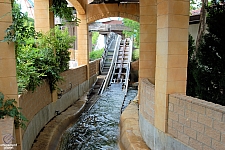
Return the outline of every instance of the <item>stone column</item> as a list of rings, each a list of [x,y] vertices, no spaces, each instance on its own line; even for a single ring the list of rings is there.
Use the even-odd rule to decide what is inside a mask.
[[[19,106],[18,95],[18,90],[16,74],[16,65],[15,52],[14,43],[10,42],[9,44],[6,42],[0,42],[0,49],[1,47],[0,54],[0,92],[1,92],[5,95],[5,99],[14,99],[17,101],[17,105]],[[0,40],[3,40],[5,35],[5,31],[12,23],[12,18],[11,9],[12,11],[11,5],[11,1],[1,0],[0,1],[0,18],[1,16],[0,23]],[[16,132],[16,137],[13,138],[16,139],[16,143],[18,144],[17,150],[21,150],[22,144],[21,139],[22,141],[21,133],[21,129],[17,129]],[[3,144],[1,138],[0,143],[1,144]],[[5,129],[0,129],[3,130]]]
[[[155,82],[155,71],[156,51],[156,12],[156,0],[140,0],[140,4],[139,2],[140,8],[140,49],[139,68],[139,80],[145,78],[149,79],[150,82],[154,84]]]
[[[157,37],[156,68],[155,91],[155,126],[162,131],[167,132],[168,100],[168,95],[172,93],[179,93],[186,94],[186,81],[187,65],[188,43],[188,37],[189,15],[189,0],[157,0]]]
[[[81,65],[87,65],[87,79],[89,79],[89,52],[88,47],[89,49],[88,43],[89,45],[88,38],[89,34],[88,33],[88,27],[86,19],[86,14],[82,14],[82,15],[78,13],[77,17],[82,20],[81,21],[81,22],[77,28],[77,52],[76,56],[78,63],[79,67]]]
[[[50,28],[53,28],[54,26],[54,15],[53,13],[49,11],[50,5],[51,7],[52,0],[34,0],[34,5],[35,5],[34,9],[35,23],[35,27],[36,31],[41,31],[46,32],[50,30]]]

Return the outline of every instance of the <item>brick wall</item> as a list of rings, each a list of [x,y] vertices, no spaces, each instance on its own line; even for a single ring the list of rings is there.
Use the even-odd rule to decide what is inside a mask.
[[[155,102],[155,89],[154,85],[149,82],[148,79],[142,79],[141,82],[141,91],[139,99],[139,106],[140,112],[146,120],[147,119],[153,126],[154,124],[154,113],[155,113],[154,109],[155,105],[154,106]]]
[[[193,148],[199,150],[210,150],[214,149],[217,150],[225,150],[225,106],[223,106],[202,100],[195,98],[187,96],[175,94],[171,94],[169,97],[168,125],[168,133],[179,140]]]

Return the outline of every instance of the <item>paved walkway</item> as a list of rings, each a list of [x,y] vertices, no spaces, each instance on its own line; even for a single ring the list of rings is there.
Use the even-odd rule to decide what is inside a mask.
[[[141,134],[139,128],[138,108],[138,106],[137,102],[132,101],[131,104],[129,104],[122,114],[120,118],[120,143],[119,141],[120,149],[123,150],[150,150],[143,140],[141,136]]]
[[[76,122],[83,111],[87,100],[86,96],[83,96],[70,107],[66,110],[57,116],[52,119],[44,128],[40,133],[32,147],[31,150],[52,150],[56,149],[60,140],[61,136],[65,130]]]

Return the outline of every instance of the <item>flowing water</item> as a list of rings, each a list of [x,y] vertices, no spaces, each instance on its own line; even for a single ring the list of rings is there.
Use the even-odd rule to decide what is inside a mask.
[[[122,89],[122,84],[112,84],[102,95],[94,105],[91,110],[82,114],[77,123],[76,123],[64,133],[60,145],[60,150],[115,150],[119,149],[118,146],[119,126],[119,122],[121,113],[121,109],[123,110],[129,103],[131,99],[132,101],[137,94],[137,90],[129,89],[124,102],[124,93],[121,89]],[[122,107],[123,101],[125,106]]]

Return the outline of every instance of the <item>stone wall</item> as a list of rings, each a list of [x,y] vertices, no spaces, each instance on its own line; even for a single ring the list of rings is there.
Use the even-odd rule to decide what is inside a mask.
[[[215,149],[219,150],[225,149],[225,106],[223,106],[202,100],[195,98],[187,96],[175,94],[169,95],[169,102],[168,125],[168,133],[179,140],[195,149],[202,150],[211,149]]]
[[[57,115],[57,112],[62,112],[70,106],[88,91],[90,87],[96,80],[97,74],[91,76],[89,80],[87,80],[87,66],[85,65],[64,72],[61,74],[65,80],[59,83],[58,84],[58,88],[61,90],[57,90],[58,95],[60,92],[62,94],[58,96],[56,101],[51,101],[53,100],[52,95],[50,91],[49,86],[46,81],[33,92],[27,92],[20,96],[19,100],[20,102],[20,107],[22,108],[22,112],[29,120],[29,124],[28,122],[27,127],[22,133],[22,150],[29,150],[31,147],[35,139],[41,130],[53,117]],[[95,68],[96,71],[96,65],[92,65],[91,67]]]
[[[155,104],[155,90],[154,86],[146,79],[142,79],[140,84],[141,88],[139,100],[139,123],[141,134],[148,147],[152,149],[156,149],[179,150],[177,149],[188,150],[195,149],[200,150],[225,149],[225,106],[223,106],[202,100],[195,98],[179,94],[170,94],[168,98],[169,103],[168,106],[168,128],[167,133],[163,132],[155,127],[155,109],[154,102]]]
[[[142,87],[140,93],[139,102],[139,106],[140,112],[143,116],[145,118],[150,121],[150,123],[154,125],[154,115],[155,111],[154,109],[155,105],[154,107],[155,101],[155,89],[154,85],[149,82],[148,79],[142,79],[141,84]]]

